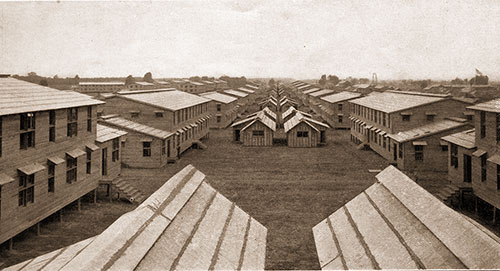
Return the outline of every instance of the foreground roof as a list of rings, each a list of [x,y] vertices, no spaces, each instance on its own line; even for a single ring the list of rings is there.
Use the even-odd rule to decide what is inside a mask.
[[[206,92],[208,93],[203,93],[199,94],[200,96],[219,102],[227,104],[233,102],[237,100],[238,99],[232,96],[216,92]]]
[[[350,92],[346,91],[342,91],[342,92],[321,97],[320,99],[321,99],[328,102],[333,104],[339,102],[348,100],[356,98],[361,96],[361,94],[359,93]]]
[[[476,147],[475,142],[475,129],[471,129],[465,131],[449,135],[441,138],[443,140],[459,146],[463,147],[467,149],[472,149]]]
[[[128,134],[127,132],[117,129],[101,124],[97,123],[96,136],[96,142],[102,143],[119,137]]]
[[[131,131],[150,136],[161,139],[165,139],[173,135],[171,132],[166,131],[155,128],[142,124],[125,119],[120,117],[114,116],[108,117],[102,117],[100,121],[106,124],[118,127],[126,130]]]
[[[264,269],[265,262],[267,229],[208,184],[203,173],[189,165],[170,179],[135,210],[123,215],[97,237],[77,243],[78,247],[70,247],[38,257],[10,268],[12,270],[19,270],[27,265],[36,270],[43,268],[49,270],[209,270]]]
[[[477,110],[484,111],[500,113],[500,98],[486,102],[467,107],[467,109]]]
[[[425,190],[393,166],[389,166],[376,176],[378,182],[374,184],[313,228],[313,232],[321,269],[453,269],[476,268],[498,268],[500,264],[500,239],[485,228],[453,210]]]
[[[444,131],[468,125],[466,120],[461,121],[457,121],[448,119],[437,121],[430,124],[424,125],[410,130],[404,131],[394,134],[388,135],[393,139],[401,143],[404,142],[433,135]]]
[[[384,112],[389,113],[400,111],[432,103],[446,99],[445,97],[426,96],[403,93],[387,92],[383,92],[356,99],[350,101],[351,103],[359,105],[380,111]]]
[[[174,111],[177,110],[208,102],[211,100],[196,95],[181,91],[177,90],[170,90],[168,91],[155,91],[138,93],[134,93],[120,94],[124,98],[166,109]]]
[[[104,104],[104,102],[94,99],[89,96],[73,91],[64,91],[51,88],[9,77],[3,78],[0,78],[0,115],[6,115],[15,114],[38,111],[53,110],[66,108]]]

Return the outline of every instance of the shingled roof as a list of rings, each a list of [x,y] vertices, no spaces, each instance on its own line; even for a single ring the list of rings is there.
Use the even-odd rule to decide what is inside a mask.
[[[313,129],[318,130],[315,126],[320,126],[327,129],[329,128],[329,126],[325,124],[308,117],[304,116],[301,111],[297,111],[294,116],[284,123],[284,132],[286,133],[292,129],[300,123],[304,122],[305,123],[313,128]]]
[[[204,93],[198,94],[201,96],[205,98],[213,100],[219,102],[227,104],[233,102],[237,100],[238,99],[232,96],[216,92],[206,92],[208,93]]]
[[[75,107],[95,105],[104,104],[104,102],[92,98],[92,97],[72,91],[64,91],[51,88],[9,77],[0,77],[0,116],[30,112],[61,109]]]
[[[313,228],[313,232],[320,264],[322,269],[430,269],[498,268],[500,264],[500,239],[485,228],[453,210],[425,190],[393,166],[389,166],[376,176],[378,182],[374,184]]]
[[[32,270],[190,270],[209,270],[264,269],[265,262],[267,229],[237,206],[215,190],[205,180],[205,175],[189,164],[169,180],[136,209],[123,215],[98,236],[83,241],[72,246],[49,253],[8,268],[10,270],[20,270],[28,266]]]
[[[450,135],[440,138],[444,141],[449,142],[453,144],[458,145],[467,149],[472,149],[476,147],[475,140],[475,129],[472,129]]]
[[[165,139],[173,135],[173,133],[166,131],[135,122],[113,115],[109,116],[103,116],[99,121],[102,123],[122,129],[150,136],[161,139]]]
[[[136,93],[130,92],[126,94],[120,93],[120,96],[131,100],[161,108],[173,111],[205,103],[211,100],[196,95],[181,91],[177,90],[170,90],[168,91],[159,91],[141,92],[143,93],[135,92]]]

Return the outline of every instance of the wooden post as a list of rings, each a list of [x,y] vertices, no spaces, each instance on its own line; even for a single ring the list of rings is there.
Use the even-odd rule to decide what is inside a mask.
[[[10,238],[9,241],[8,248],[9,250],[13,250],[13,238]]]
[[[478,198],[479,197],[475,196],[475,214],[478,215]]]
[[[111,183],[108,184],[109,198],[110,202],[114,201],[113,200],[112,195],[113,190],[112,185]]]
[[[39,221],[36,225],[36,234],[38,237],[41,233],[40,223]]]
[[[98,188],[94,189],[93,198],[93,203],[96,204],[97,202],[97,189]]]
[[[493,212],[492,223],[495,224],[496,220],[496,207],[495,206],[491,206],[493,207]]]
[[[59,212],[59,222],[62,223],[63,221],[63,209],[60,209]]]
[[[78,198],[77,203],[77,208],[80,213],[81,210],[81,198]]]

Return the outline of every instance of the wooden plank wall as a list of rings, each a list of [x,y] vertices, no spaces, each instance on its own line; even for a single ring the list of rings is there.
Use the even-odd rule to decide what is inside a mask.
[[[313,129],[308,125],[304,123],[300,123],[288,132],[287,136],[288,142],[288,146],[291,147],[316,147],[318,144],[320,139],[319,136],[320,136],[318,132]],[[298,138],[297,136],[297,132],[300,131],[307,131],[308,133],[308,137],[304,138],[305,137]]]
[[[273,135],[273,131],[259,121],[257,121],[252,125],[246,129],[247,130],[241,132],[241,141],[242,139],[244,145],[247,146],[272,146]],[[253,131],[255,130],[263,130],[264,132],[264,136],[253,136]]]

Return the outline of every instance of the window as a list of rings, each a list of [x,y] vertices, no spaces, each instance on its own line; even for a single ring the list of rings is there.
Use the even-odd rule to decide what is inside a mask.
[[[486,181],[487,177],[487,167],[486,169],[487,162],[486,164],[487,159],[487,155],[485,154],[483,155],[482,155],[480,159],[481,159],[481,181]]]
[[[308,137],[308,131],[297,131],[297,137]]]
[[[343,116],[340,116],[339,114],[338,119],[338,123],[343,123]]]
[[[386,144],[386,137],[383,137],[383,148],[385,149],[387,147]]]
[[[155,112],[155,117],[159,118],[163,118],[164,115],[163,112]]]
[[[426,114],[427,121],[432,121],[430,122],[434,121],[435,115],[429,114],[427,116]]]
[[[377,117],[378,119],[378,111],[373,112],[375,113],[374,116],[374,122],[376,122],[377,124],[378,120]]]
[[[424,148],[425,147],[421,145],[417,145],[413,147],[415,147],[415,160],[418,161],[423,161],[424,157],[424,152],[423,154]]]
[[[338,104],[338,111],[342,111],[343,109],[343,104]]]
[[[89,106],[87,108],[87,131],[90,132],[92,131],[92,108],[93,107]]]
[[[399,158],[402,159],[403,157],[403,149],[401,143],[398,147],[399,151]]]
[[[486,114],[483,110],[481,113],[480,111],[480,137],[483,138],[486,136],[486,127],[485,120]]]
[[[55,124],[56,120],[55,116],[55,112],[56,111],[52,110],[50,111],[49,112],[49,140],[50,142],[54,142],[55,140]]]
[[[48,167],[48,192],[51,193],[55,192],[54,182],[55,178],[55,164],[49,161],[47,165]]]
[[[166,154],[166,140],[162,140],[162,144],[161,142],[162,146],[161,147],[162,149],[162,154]]]
[[[20,138],[20,149],[27,149],[35,146],[35,113],[25,113],[20,115],[20,131],[21,129]]]
[[[151,142],[143,142],[143,157],[150,157],[151,155]]]
[[[2,203],[1,205],[2,193],[2,187],[0,184],[0,220],[1,218],[1,210],[2,208],[1,209]]]
[[[86,148],[86,172],[87,174],[91,174],[91,169],[92,155],[92,151],[88,148]]]
[[[103,111],[97,111],[97,117],[100,117],[104,114]]]
[[[216,107],[218,112],[219,111],[220,113],[221,109],[221,104],[217,104]]]
[[[19,172],[19,190],[20,188],[18,195],[18,206],[27,206],[28,203],[34,203],[34,174],[28,175],[25,174],[21,172]]]
[[[216,122],[219,123],[221,122],[221,116],[216,116]]]
[[[458,146],[454,144],[451,144],[450,155],[450,165],[457,169],[458,166]]]
[[[264,131],[262,130],[254,130],[253,132],[252,130],[252,135],[255,136],[264,136]]]
[[[499,142],[500,142],[500,114],[496,114],[496,141]]]
[[[500,165],[495,166],[497,167],[497,190],[500,190]],[[1,189],[1,186],[0,188]],[[0,191],[1,193],[1,190]]]
[[[405,121],[410,121],[410,115],[402,115],[402,120]]]
[[[77,159],[72,157],[68,155],[66,155],[66,182],[70,184],[77,181]]]
[[[131,112],[131,117],[134,118],[138,118],[139,116],[139,112]]]
[[[383,126],[386,126],[386,117],[387,119],[386,113],[382,113],[383,119],[383,124],[382,122]]]
[[[441,151],[444,151],[442,152],[448,151],[448,145],[441,145]]]
[[[78,128],[78,108],[70,108],[68,109],[67,110],[67,135],[68,137],[77,136]]]
[[[101,175],[103,176],[107,176],[107,148],[102,148],[102,160]]]
[[[112,151],[112,161],[114,162],[119,161],[119,149],[120,147],[119,142],[119,138],[115,138],[114,140],[113,138]]]

